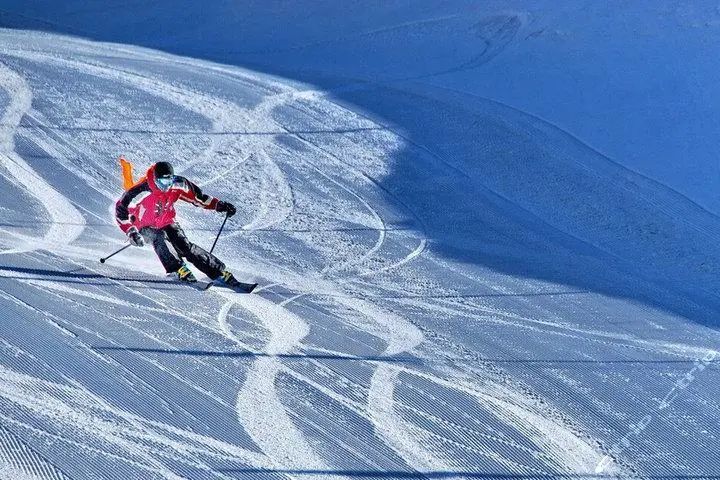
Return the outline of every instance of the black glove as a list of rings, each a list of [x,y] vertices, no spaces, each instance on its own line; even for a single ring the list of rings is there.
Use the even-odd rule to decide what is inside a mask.
[[[236,209],[234,205],[228,202],[220,201],[219,200],[216,207],[216,211],[221,212],[226,212],[228,217],[235,215],[236,211]]]
[[[128,230],[127,235],[131,244],[138,247],[143,247],[145,244],[144,238],[135,227],[132,227]]]

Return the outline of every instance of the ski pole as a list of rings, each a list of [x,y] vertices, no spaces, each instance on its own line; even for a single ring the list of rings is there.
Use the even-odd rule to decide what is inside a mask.
[[[106,257],[102,258],[99,259],[100,263],[105,263],[105,261],[117,254],[121,252],[131,246],[131,244],[127,244]]]
[[[222,232],[227,221],[229,217],[226,213],[225,218],[214,241],[209,253],[212,253]]]

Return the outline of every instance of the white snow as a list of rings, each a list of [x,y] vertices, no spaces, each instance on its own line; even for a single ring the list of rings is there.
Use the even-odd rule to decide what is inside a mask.
[[[0,11],[0,276],[0,478],[406,478],[694,476],[718,476],[717,362],[693,363],[720,350],[718,165],[713,147],[716,136],[718,9],[712,2],[429,2],[189,2],[109,0],[95,7],[80,1],[8,0]],[[242,280],[261,283],[254,295],[240,295],[217,287],[204,293],[169,281],[150,249],[128,249],[103,265],[97,261],[125,241],[112,218],[115,199],[122,194],[118,155],[129,157],[140,174],[155,161],[171,160],[179,172],[239,208],[214,250]],[[211,246],[223,217],[188,205],[179,209],[180,224],[198,245]],[[658,403],[672,391],[680,392],[666,409]],[[631,433],[647,414],[654,420],[636,434]]]

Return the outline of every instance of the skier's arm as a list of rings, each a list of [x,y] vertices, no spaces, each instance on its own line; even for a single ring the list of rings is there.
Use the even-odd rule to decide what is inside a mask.
[[[131,229],[135,228],[133,225],[135,219],[130,213],[130,208],[134,207],[148,195],[151,193],[146,181],[141,183],[126,191],[116,204],[116,221],[123,232],[127,234]]]
[[[211,210],[216,210],[220,201],[216,198],[206,194],[196,185],[188,180],[183,178],[183,192],[179,198],[196,206]]]

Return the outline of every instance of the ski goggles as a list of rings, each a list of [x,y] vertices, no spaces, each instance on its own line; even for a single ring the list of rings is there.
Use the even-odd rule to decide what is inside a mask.
[[[158,188],[163,191],[168,191],[175,181],[175,177],[173,176],[166,176],[162,177],[158,177],[154,180]]]

